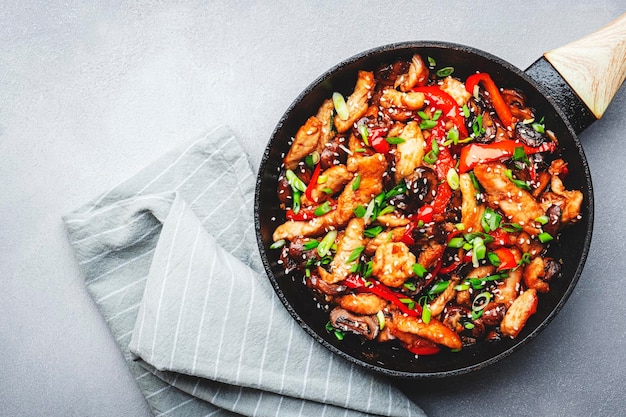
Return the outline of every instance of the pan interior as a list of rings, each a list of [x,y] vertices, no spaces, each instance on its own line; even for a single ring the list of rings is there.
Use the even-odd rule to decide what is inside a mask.
[[[542,88],[518,69],[506,62],[487,53],[461,45],[437,42],[413,42],[385,46],[368,51],[348,59],[331,69],[309,85],[291,105],[278,123],[266,148],[258,174],[255,199],[255,224],[259,248],[267,274],[278,296],[294,319],[314,338],[332,351],[349,360],[374,371],[390,376],[414,378],[447,376],[469,372],[500,360],[524,345],[541,331],[559,311],[571,293],[582,271],[590,244],[593,219],[593,198],[589,171],[584,153],[572,129],[552,100],[544,94]],[[529,320],[517,339],[463,348],[460,352],[443,352],[437,355],[418,357],[395,345],[364,341],[348,334],[341,342],[325,330],[329,314],[320,308],[298,274],[286,275],[278,261],[279,251],[270,249],[274,229],[284,221],[284,213],[280,210],[276,190],[282,156],[288,151],[291,138],[308,117],[316,113],[323,100],[331,96],[334,90],[348,96],[354,87],[358,70],[375,70],[379,65],[402,59],[408,60],[416,53],[435,59],[439,67],[450,66],[454,68],[454,76],[463,79],[475,72],[488,72],[499,87],[523,90],[538,115],[545,117],[545,125],[556,134],[569,170],[565,183],[567,189],[580,189],[584,196],[581,222],[563,231],[558,242],[552,244],[549,256],[563,261],[562,277],[551,284],[551,292],[541,295],[537,312]]]

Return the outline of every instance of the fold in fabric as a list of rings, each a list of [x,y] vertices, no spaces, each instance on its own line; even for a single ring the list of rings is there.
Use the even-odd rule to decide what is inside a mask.
[[[155,415],[181,416],[200,415],[227,416],[424,416],[423,412],[388,381],[334,355],[305,333],[289,315],[275,295],[263,271],[255,240],[253,218],[254,178],[246,157],[232,133],[226,127],[219,127],[189,145],[166,155],[128,180],[64,218],[69,238],[84,276],[87,288],[101,311]]]

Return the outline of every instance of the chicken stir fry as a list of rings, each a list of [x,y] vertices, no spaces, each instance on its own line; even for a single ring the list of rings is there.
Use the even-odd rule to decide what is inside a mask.
[[[337,92],[330,96],[296,133],[284,161],[278,184],[278,194],[285,216],[274,230],[272,248],[280,251],[280,259],[287,272],[303,276],[313,295],[330,314],[327,329],[342,338],[347,333],[382,343],[398,343],[416,355],[428,355],[518,336],[550,287],[550,282],[559,278],[561,263],[547,255],[549,246],[563,228],[580,220],[583,195],[579,190],[566,190],[567,162],[560,158],[557,138],[543,122],[521,91],[499,89],[487,73],[476,73],[463,80],[453,77],[453,68],[437,72],[432,60],[415,54],[410,60],[390,63],[373,71],[360,71],[352,92],[346,97]]]

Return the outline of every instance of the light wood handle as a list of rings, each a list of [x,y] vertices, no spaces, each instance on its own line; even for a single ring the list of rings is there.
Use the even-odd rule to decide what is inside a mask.
[[[597,118],[601,117],[612,99],[623,83],[626,77],[626,13],[597,31],[583,38],[548,52],[543,55],[579,96]]]

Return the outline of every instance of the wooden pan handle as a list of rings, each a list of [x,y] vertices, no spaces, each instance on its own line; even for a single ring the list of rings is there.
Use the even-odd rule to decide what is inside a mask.
[[[543,55],[583,101],[596,118],[600,118],[623,83],[626,77],[626,13],[599,30],[583,38],[548,52]]]

